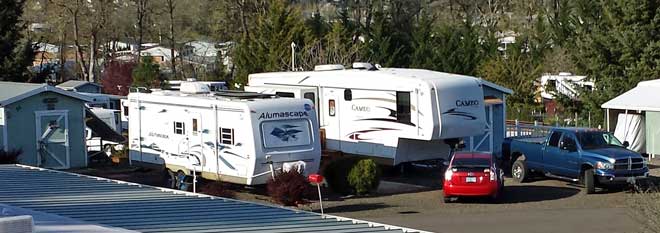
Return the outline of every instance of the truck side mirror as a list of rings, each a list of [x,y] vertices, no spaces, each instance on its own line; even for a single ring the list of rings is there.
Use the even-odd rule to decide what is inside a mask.
[[[624,147],[628,148],[630,145],[631,144],[627,141],[624,141],[623,144]]]

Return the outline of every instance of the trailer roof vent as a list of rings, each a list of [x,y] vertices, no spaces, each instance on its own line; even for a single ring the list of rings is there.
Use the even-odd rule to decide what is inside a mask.
[[[181,93],[194,94],[199,94],[210,93],[210,89],[209,89],[208,85],[202,83],[194,82],[182,82],[180,88]]]
[[[329,64],[325,65],[316,65],[314,69],[316,71],[328,71],[339,70],[343,70],[345,69],[343,65],[339,64]]]
[[[363,70],[367,70],[371,71],[378,70],[373,64],[364,62],[356,62],[352,64],[352,68],[354,69]]]

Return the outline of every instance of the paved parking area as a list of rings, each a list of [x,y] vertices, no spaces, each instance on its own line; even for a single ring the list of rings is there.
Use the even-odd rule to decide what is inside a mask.
[[[630,204],[632,195],[628,189],[602,190],[598,194],[588,195],[581,192],[581,188],[568,182],[549,179],[538,179],[531,182],[520,184],[513,183],[510,179],[506,181],[505,196],[500,204],[488,204],[487,200],[471,199],[449,204],[442,203],[442,190],[437,190],[385,196],[347,199],[342,201],[330,201],[324,202],[327,212],[343,216],[365,219],[437,232],[479,232],[523,232],[527,233],[546,232],[582,232],[586,233],[619,232],[639,232],[639,226],[631,214]],[[660,177],[660,166],[652,166],[652,174]]]

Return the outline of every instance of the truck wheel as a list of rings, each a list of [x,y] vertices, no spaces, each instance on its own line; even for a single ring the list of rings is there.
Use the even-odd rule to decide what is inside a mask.
[[[592,169],[588,169],[583,172],[584,176],[583,181],[584,179],[584,185],[586,194],[591,194],[595,193],[594,173],[594,170]]]
[[[513,180],[519,183],[525,182],[529,174],[528,175],[529,172],[527,168],[524,160],[517,160],[512,166],[511,172]]]

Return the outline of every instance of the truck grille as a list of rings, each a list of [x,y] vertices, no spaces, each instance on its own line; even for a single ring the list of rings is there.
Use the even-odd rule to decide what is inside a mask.
[[[618,159],[616,160],[614,165],[614,169],[617,170],[630,170],[639,169],[643,168],[644,164],[643,159],[641,158],[632,158],[628,157],[630,158]]]

